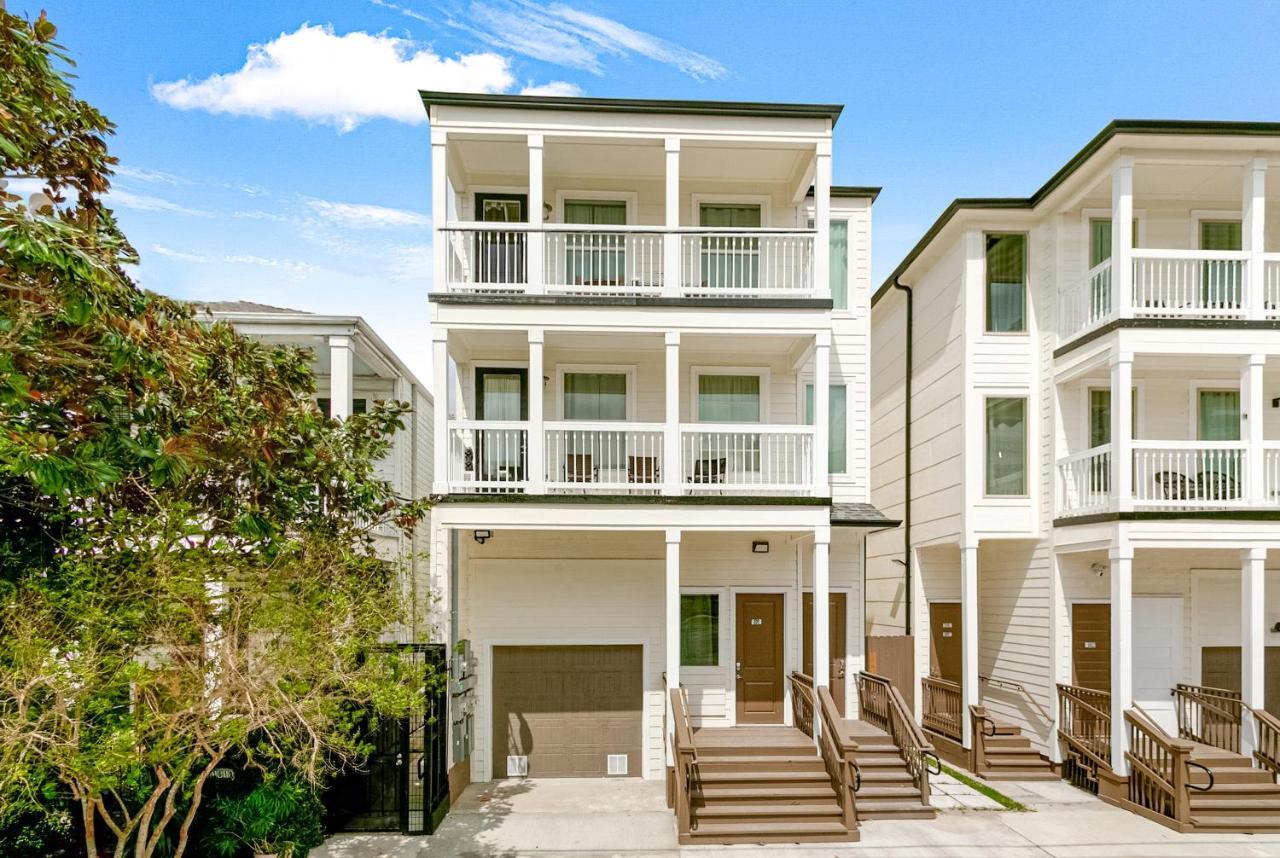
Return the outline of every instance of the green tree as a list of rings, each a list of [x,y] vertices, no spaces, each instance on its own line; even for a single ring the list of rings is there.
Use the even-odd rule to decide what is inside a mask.
[[[115,854],[154,855],[167,838],[182,855],[210,773],[232,754],[264,767],[283,765],[312,783],[359,756],[352,711],[404,712],[420,698],[424,678],[377,646],[380,634],[403,617],[396,563],[377,556],[374,527],[414,528],[424,505],[402,501],[373,471],[408,407],[389,402],[339,424],[318,413],[306,351],[267,347],[239,336],[227,325],[200,323],[183,304],[140,290],[125,273],[135,255],[104,201],[114,160],[106,148],[111,122],[73,94],[66,57],[44,13],[33,23],[0,11],[0,175],[40,179],[45,190],[25,201],[8,194],[0,207],[0,692],[0,820],[13,807],[47,803],[51,781],[79,805],[88,856],[96,856],[98,825],[111,832]]]

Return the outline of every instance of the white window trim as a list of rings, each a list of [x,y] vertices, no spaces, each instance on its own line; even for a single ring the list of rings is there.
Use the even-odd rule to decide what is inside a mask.
[[[1201,391],[1212,391],[1233,392],[1237,394],[1241,414],[1244,409],[1244,403],[1238,379],[1193,379],[1188,385],[1189,419],[1188,440],[1193,441],[1198,440],[1199,420],[1199,399]]]
[[[848,477],[851,473],[849,466],[851,458],[850,454],[851,426],[851,398],[848,393],[852,387],[852,383],[839,376],[833,374],[829,381],[829,387],[844,387],[846,392],[845,402],[846,434],[845,441],[846,453],[845,457],[846,471],[829,471],[829,477]],[[799,374],[797,378],[798,387],[796,425],[810,425],[805,423],[806,388],[815,384],[811,373]],[[828,440],[830,442],[830,434]]]
[[[731,375],[756,376],[760,378],[760,420],[758,424],[744,423],[740,425],[746,426],[766,424],[770,422],[769,406],[770,394],[770,367],[741,367],[731,366],[727,367],[696,365],[690,367],[690,414],[691,422],[696,423],[700,422],[698,405],[699,377],[703,375]]]
[[[1137,408],[1133,423],[1133,433],[1134,437],[1128,440],[1145,440],[1146,424],[1146,409],[1145,380],[1134,380],[1131,385],[1136,392]],[[1081,408],[1083,424],[1083,443],[1087,444],[1089,440],[1090,420],[1090,393],[1095,390],[1110,390],[1110,385],[1108,381],[1100,381],[1093,383],[1086,381],[1081,387]]]
[[[1243,213],[1239,210],[1198,210],[1194,209],[1190,211],[1191,231],[1188,248],[1195,250],[1201,250],[1200,243],[1201,223],[1205,221],[1221,221],[1239,223],[1243,223]]]
[[[982,479],[982,497],[984,501],[998,503],[1003,501],[1019,504],[1030,499],[1036,488],[1033,478],[1033,470],[1032,397],[1026,389],[1006,391],[985,389],[978,392],[981,398],[981,418],[983,431],[981,437]],[[989,494],[987,490],[986,478],[988,470],[987,418],[988,401],[994,398],[1024,400],[1024,428],[1026,439],[1024,446],[1024,479],[1026,492],[1018,494]]]
[[[758,205],[760,209],[761,228],[773,227],[772,212],[772,199],[771,195],[692,193],[691,198],[691,226],[700,227],[700,210],[702,204]]]
[[[981,263],[982,271],[980,282],[983,293],[980,308],[981,317],[979,321],[981,326],[980,336],[1000,339],[1015,338],[1030,338],[1033,333],[1033,315],[1031,311],[1031,296],[1035,285],[1032,270],[1032,232],[1031,228],[1013,229],[991,229],[981,229],[982,245]],[[1013,235],[1021,234],[1025,237],[1024,302],[1024,329],[1020,331],[991,331],[986,328],[988,307],[986,238],[991,235]]]
[[[604,373],[624,375],[626,380],[625,405],[625,416],[623,421],[609,421],[613,422],[634,422],[636,418],[636,408],[635,404],[636,392],[635,387],[636,365],[581,364],[557,364],[556,369],[555,412],[559,421],[569,420],[565,415],[565,375],[572,373]]]
[[[726,674],[726,665],[732,664],[732,660],[726,661],[726,654],[730,652],[734,644],[734,637],[726,631],[730,625],[727,619],[732,613],[731,601],[732,597],[729,588],[709,586],[680,586],[679,591],[680,595],[714,595],[718,597],[718,625],[717,634],[718,638],[717,661],[716,665],[705,665],[691,666],[680,664],[680,672],[692,671],[711,676],[718,674]],[[726,681],[731,681],[733,676],[729,676]],[[726,693],[726,699],[730,699],[730,694]],[[675,643],[679,647],[679,640]]]
[[[529,216],[528,208],[533,203],[528,200],[529,192],[529,186],[481,185],[470,185],[459,195],[465,198],[465,204],[460,210],[469,210],[471,214],[471,223],[480,221],[480,215],[476,210],[476,194],[514,194],[526,196],[526,224]]]
[[[468,420],[477,419],[478,405],[476,398],[476,382],[477,370],[484,369],[526,369],[526,379],[529,366],[529,360],[494,360],[486,359],[471,362],[467,367],[465,373],[465,384],[462,391],[463,397],[463,403]],[[529,388],[526,392],[526,396],[532,396],[534,392],[532,382],[526,381]]]
[[[846,251],[846,267],[847,275],[845,308],[831,308],[831,316],[842,319],[856,317],[853,295],[854,265],[854,253],[852,224],[856,215],[860,214],[863,210],[846,208],[836,208],[833,201],[828,218],[832,222],[845,222],[849,227],[849,239]],[[797,209],[797,227],[808,228],[808,223],[816,219],[816,214],[811,204]]]
[[[1081,270],[1086,272],[1091,269],[1089,265],[1090,243],[1090,221],[1097,219],[1113,220],[1113,211],[1109,208],[1083,208],[1081,214],[1081,242],[1083,253],[1081,260]],[[1145,248],[1147,244],[1147,213],[1145,209],[1134,209],[1133,216],[1138,225],[1137,248]]]
[[[579,200],[613,202],[623,202],[626,208],[625,225],[630,226],[636,224],[636,215],[638,207],[638,193],[628,191],[590,190],[557,189],[555,193],[555,208],[553,214],[558,224],[565,224],[565,203],[569,200]]]

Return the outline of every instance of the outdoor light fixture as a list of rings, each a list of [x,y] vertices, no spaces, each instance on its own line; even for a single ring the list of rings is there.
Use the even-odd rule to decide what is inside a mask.
[[[491,530],[485,529],[478,529],[473,531],[473,536],[476,542],[483,545],[492,535]]]
[[[1271,631],[1276,633],[1280,633],[1280,622],[1278,622],[1272,627]]]
[[[752,541],[752,552],[756,554],[768,554],[770,546],[768,541]]]

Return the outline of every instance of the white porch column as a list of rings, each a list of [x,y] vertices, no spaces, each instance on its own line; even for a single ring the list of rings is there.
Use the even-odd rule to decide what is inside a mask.
[[[542,134],[529,134],[527,138],[528,146],[529,175],[528,182],[528,212],[527,217],[530,229],[527,239],[526,263],[527,267],[527,290],[529,294],[542,294],[545,290],[545,270],[544,266],[545,234],[541,231],[544,224],[543,197],[543,169],[544,139]]]
[[[1266,354],[1252,354],[1245,360],[1241,375],[1240,396],[1241,407],[1240,412],[1241,425],[1240,438],[1246,443],[1244,484],[1246,496],[1251,506],[1260,507],[1266,505],[1264,433],[1265,400],[1263,385],[1263,377],[1266,361]]]
[[[352,342],[350,336],[329,336],[328,341],[330,356],[330,417],[341,420],[350,417],[353,411],[353,391],[354,355]]]
[[[1133,483],[1132,476],[1132,373],[1133,353],[1119,352],[1113,354],[1111,364],[1110,410],[1111,416],[1111,490],[1116,508],[1120,511],[1128,511],[1133,509],[1132,492]]]
[[[666,683],[664,690],[666,698],[664,702],[667,714],[668,734],[674,729],[673,714],[670,699],[670,690],[678,688],[680,683],[680,553],[681,531],[673,528],[665,530],[665,661]],[[666,762],[668,766],[674,764],[670,742],[664,741],[666,748]]]
[[[1241,674],[1242,701],[1245,707],[1260,710],[1264,708],[1265,694],[1266,619],[1265,610],[1265,570],[1267,551],[1266,547],[1253,547],[1242,550],[1241,613]],[[1257,747],[1256,720],[1247,709],[1242,715],[1241,753],[1251,757]]]
[[[826,497],[830,496],[829,465],[829,442],[830,362],[830,330],[815,334],[814,365],[814,428],[813,455],[813,496]]]
[[[442,229],[447,223],[448,212],[447,197],[447,136],[445,130],[431,129],[431,160],[432,178],[431,182],[433,261],[431,291],[442,294],[448,291],[446,267],[446,234]]]
[[[962,638],[962,699],[963,747],[973,748],[972,724],[969,715],[969,707],[981,705],[979,681],[978,660],[979,639],[978,632],[978,546],[976,542],[972,545],[960,545],[961,630]]]
[[[680,367],[679,358],[680,332],[666,332],[665,337],[665,414],[662,475],[663,495],[678,495],[681,491],[681,444],[679,398]]]
[[[830,685],[829,631],[829,557],[831,533],[829,525],[816,528],[814,534],[813,571],[813,597],[812,624],[813,646],[813,679],[815,687]]]
[[[670,137],[665,139],[665,212],[664,225],[668,232],[664,235],[663,268],[663,294],[667,297],[678,297],[681,293],[682,276],[681,267],[681,236],[675,231],[680,225],[680,154],[681,142],[679,137]]]
[[[544,330],[539,327],[530,327],[528,331],[529,365],[528,374],[528,424],[526,476],[529,494],[546,494],[546,471],[544,449],[545,438],[543,377],[544,373]]]
[[[830,140],[823,140],[816,144],[815,159],[814,188],[815,215],[814,219],[815,231],[814,264],[814,295],[819,298],[831,298],[829,273],[830,267],[830,192],[832,177],[832,144]]]
[[[449,385],[448,380],[448,330],[438,325],[432,325],[433,347],[433,379],[432,390],[434,398],[433,419],[433,468],[432,493],[438,495],[447,494],[449,487],[449,458],[452,445],[448,430]]]
[[[1124,720],[1124,713],[1132,705],[1133,685],[1132,579],[1133,550],[1126,539],[1118,539],[1110,551],[1111,669],[1111,716],[1112,770],[1118,775],[1127,775],[1126,753],[1129,733]]]
[[[1242,213],[1242,250],[1249,253],[1246,272],[1245,297],[1248,317],[1252,319],[1264,318],[1264,274],[1266,178],[1268,163],[1267,158],[1255,158],[1245,166],[1243,178]]]
[[[1132,273],[1133,173],[1134,160],[1132,156],[1122,154],[1113,166],[1112,181],[1112,279],[1113,309],[1118,317],[1126,318],[1132,315]],[[1112,413],[1115,414],[1115,399],[1112,403]]]

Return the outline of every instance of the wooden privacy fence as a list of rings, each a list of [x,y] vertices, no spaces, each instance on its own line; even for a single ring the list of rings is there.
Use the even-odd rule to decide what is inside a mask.
[[[915,682],[914,660],[915,656],[914,637],[909,635],[895,635],[891,636],[868,636],[865,640],[867,657],[866,672],[887,678],[893,686],[900,690],[909,710],[914,710]]]

